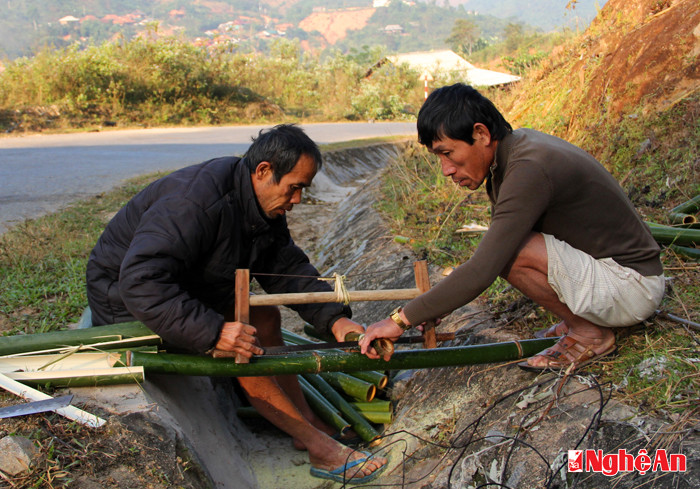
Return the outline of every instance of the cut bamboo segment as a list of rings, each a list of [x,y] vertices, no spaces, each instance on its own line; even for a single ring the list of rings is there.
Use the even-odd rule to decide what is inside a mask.
[[[387,400],[375,399],[370,402],[351,402],[351,405],[361,412],[364,411],[369,411],[388,412],[393,410],[392,402]]]
[[[7,377],[27,385],[59,387],[86,387],[93,386],[143,383],[144,377],[143,367],[117,367],[109,368],[70,370],[17,372],[5,373]]]
[[[383,389],[388,383],[388,376],[382,373],[374,371],[355,371],[348,375],[350,375],[357,378],[373,384],[379,389]]]
[[[136,337],[153,336],[153,332],[140,322],[130,322],[113,325],[92,327],[84,329],[57,331],[27,335],[17,335],[0,337],[0,355],[7,355],[28,352],[32,352],[78,345],[84,345],[105,342],[104,338],[119,336],[123,339]]]
[[[6,376],[0,373],[0,387],[5,389],[14,394],[32,401],[51,399],[51,396],[45,394]],[[66,407],[54,410],[56,413],[68,418],[81,424],[92,427],[99,427],[105,424],[105,420],[94,415],[79,409],[73,406]]]
[[[688,225],[692,225],[697,223],[697,219],[694,215],[676,212],[672,212],[668,214],[669,221],[673,224]]]
[[[305,374],[303,377],[324,397],[340,410],[343,417],[348,421],[355,432],[366,442],[373,444],[380,440],[378,432],[371,426],[367,420],[363,417],[338,393],[324,380],[320,376],[316,375]]]
[[[371,423],[380,424],[391,424],[393,421],[393,412],[377,411],[360,411],[360,414]]]
[[[341,435],[346,433],[351,427],[349,422],[344,419],[340,411],[328,400],[324,397],[305,379],[299,375],[299,382],[306,400],[316,415],[329,425],[334,427]]]
[[[337,390],[342,392],[351,397],[359,401],[368,402],[372,400],[376,393],[376,385],[362,380],[342,372],[320,372],[322,378]]]

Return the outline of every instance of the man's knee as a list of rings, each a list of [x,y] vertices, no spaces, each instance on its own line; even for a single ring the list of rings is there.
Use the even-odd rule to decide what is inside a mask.
[[[509,262],[499,275],[509,281],[516,278],[518,275],[532,273],[535,271],[547,274],[547,252],[544,238],[541,233],[531,232],[522,242]]]

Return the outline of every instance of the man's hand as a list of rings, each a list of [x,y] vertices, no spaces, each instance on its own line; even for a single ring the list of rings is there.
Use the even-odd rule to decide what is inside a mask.
[[[230,356],[239,355],[250,358],[254,355],[262,355],[265,351],[257,345],[256,328],[250,325],[235,321],[237,322],[225,322],[223,326],[218,340],[215,346],[215,357],[216,351],[227,352],[233,352]],[[230,355],[220,355],[224,357]]]
[[[386,338],[393,342],[394,342],[401,336],[404,331],[390,318],[388,318],[371,325],[367,328],[364,336],[359,342],[361,349],[361,353],[372,359],[376,359],[380,358],[375,349],[371,346],[371,342],[375,339],[380,338]],[[390,360],[391,354],[385,354],[383,358],[386,361]]]
[[[365,330],[363,326],[347,318],[343,317],[336,321],[333,325],[331,329],[333,334],[338,342],[341,342],[345,341],[345,337],[348,333],[355,332],[360,334],[364,334]]]

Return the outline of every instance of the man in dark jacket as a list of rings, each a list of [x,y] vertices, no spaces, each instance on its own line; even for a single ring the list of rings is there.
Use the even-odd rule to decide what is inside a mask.
[[[263,353],[262,347],[282,344],[279,310],[275,307],[250,307],[250,325],[234,321],[235,275],[236,269],[248,269],[267,293],[330,291],[330,286],[314,278],[319,275],[302,250],[295,245],[287,227],[285,215],[301,198],[302,190],[310,185],[322,162],[319,148],[301,129],[293,125],[280,125],[258,135],[243,158],[223,157],[181,169],[151,184],[125,205],[109,223],[91,253],[87,268],[87,292],[93,325],[112,324],[137,319],[147,325],[169,345],[201,354],[217,349],[246,357]],[[274,377],[242,377],[237,380],[259,412],[294,438],[295,447],[308,449],[314,475],[332,478],[329,472],[357,460],[368,459],[344,474],[355,482],[375,477],[387,460],[351,450],[330,437],[333,430],[318,419],[307,405],[295,375]],[[313,304],[293,307],[302,318],[323,332],[331,332],[341,342],[348,332],[364,332],[364,327],[350,320],[350,309],[339,304]]]

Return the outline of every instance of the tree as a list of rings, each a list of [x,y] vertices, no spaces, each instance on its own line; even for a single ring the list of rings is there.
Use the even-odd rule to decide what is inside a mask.
[[[509,23],[504,30],[505,43],[507,51],[512,52],[517,50],[524,40],[525,36],[524,30],[522,24],[516,23]]]
[[[461,19],[456,19],[452,29],[451,34],[445,41],[450,46],[453,51],[463,54],[466,53],[471,56],[473,46],[478,40],[480,35],[480,31],[477,25],[472,20],[460,18]]]

